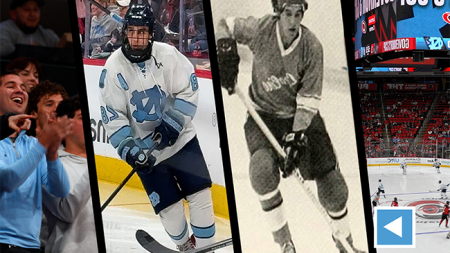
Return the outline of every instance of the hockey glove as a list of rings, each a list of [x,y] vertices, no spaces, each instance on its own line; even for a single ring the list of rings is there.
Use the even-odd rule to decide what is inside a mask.
[[[294,171],[299,164],[302,157],[305,153],[307,144],[307,138],[303,131],[287,133],[283,138],[284,143],[283,148],[286,154],[286,159],[285,157],[284,163],[281,169],[283,178],[289,177]]]
[[[135,140],[131,138],[129,138],[124,140],[119,144],[118,151],[119,156],[131,166],[134,168],[139,167],[143,167],[152,166],[155,164],[156,160],[153,156],[147,156],[144,151],[140,148]]]
[[[164,113],[162,119],[161,124],[155,128],[155,133],[160,133],[162,138],[160,144],[156,148],[156,150],[162,150],[168,146],[172,146],[177,140],[181,131],[182,131],[185,122],[183,116],[178,112],[172,109],[170,109]]]
[[[222,38],[217,41],[217,56],[219,68],[220,82],[222,87],[226,89],[231,96],[234,92],[237,81],[237,78],[239,70],[239,66],[240,58],[237,51],[237,44],[235,40],[231,38]]]

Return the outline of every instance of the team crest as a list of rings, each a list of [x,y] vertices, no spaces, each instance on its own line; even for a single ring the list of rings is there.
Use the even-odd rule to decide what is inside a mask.
[[[158,193],[154,192],[152,192],[149,196],[149,198],[153,207],[154,207],[158,204],[160,203],[160,197]]]
[[[136,106],[136,110],[131,114],[139,124],[145,121],[154,121],[159,120],[162,116],[163,111],[165,107],[166,99],[166,95],[164,91],[162,91],[158,85],[154,85],[153,87],[144,91],[138,91],[136,90],[132,92],[132,97],[130,101],[132,105]]]

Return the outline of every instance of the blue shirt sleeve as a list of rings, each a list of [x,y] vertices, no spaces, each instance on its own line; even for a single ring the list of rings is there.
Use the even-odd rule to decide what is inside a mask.
[[[43,168],[41,172],[42,184],[50,193],[57,197],[64,198],[69,194],[70,188],[70,183],[67,175],[62,163],[59,158],[54,161],[46,161],[47,168]]]
[[[35,169],[37,168],[45,155],[46,151],[45,147],[38,142],[36,142],[23,158],[19,160],[13,164],[8,164],[9,160],[4,161],[0,160],[0,189],[8,192],[12,192],[21,186]]]

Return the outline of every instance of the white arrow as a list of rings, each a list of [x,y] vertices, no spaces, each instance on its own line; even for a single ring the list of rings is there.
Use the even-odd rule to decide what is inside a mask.
[[[395,234],[400,237],[402,237],[402,217],[400,217],[390,223],[383,227]]]

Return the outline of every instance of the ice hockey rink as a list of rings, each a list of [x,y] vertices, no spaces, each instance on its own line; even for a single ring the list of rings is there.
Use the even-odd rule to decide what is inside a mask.
[[[102,214],[106,248],[108,253],[143,253],[148,252],[139,244],[135,238],[135,234],[138,229],[144,230],[152,236],[163,245],[171,249],[176,250],[175,244],[171,240],[165,231],[158,217],[154,213],[145,191],[130,187],[125,186],[115,198],[103,212]],[[229,221],[227,219],[216,217],[216,241],[223,240],[231,237]],[[118,185],[101,181],[99,182],[100,198],[102,203],[106,200]],[[229,253],[233,252],[232,246],[215,251],[219,253]]]
[[[450,169],[441,167],[441,174],[437,174],[436,169],[431,166],[407,166],[407,175],[403,175],[399,166],[369,166],[368,170],[371,194],[373,194],[377,191],[379,183],[378,180],[381,179],[385,189],[386,194],[386,198],[381,194],[380,202],[381,206],[390,206],[395,196],[398,198],[399,206],[416,206],[416,248],[408,249],[377,249],[377,252],[384,253],[402,253],[437,252],[450,245],[450,240],[445,238],[450,229],[445,228],[445,221],[438,227],[443,209],[443,206],[447,199],[441,199],[441,194],[436,190],[440,188],[438,182],[440,179],[444,183],[450,183]],[[369,202],[369,197],[365,199]]]
[[[324,71],[323,92],[320,108],[320,112],[324,119],[330,137],[336,150],[341,170],[346,180],[349,190],[348,206],[350,226],[356,248],[367,251],[367,242],[360,180],[349,83],[344,47],[344,37],[342,29],[342,23],[338,22],[340,15],[340,8],[339,1],[319,1],[310,3],[302,23],[315,33],[323,45],[324,51]],[[249,177],[249,155],[243,129],[247,110],[237,95],[229,96],[224,92],[223,99],[225,111],[227,135],[232,166],[233,180],[242,250],[245,253],[280,252],[280,247],[273,240],[270,227],[267,223],[259,202],[258,197],[252,188]],[[280,185],[285,213],[297,252],[323,252],[334,253],[338,251],[332,239],[332,235],[328,224],[305,193],[295,178],[291,177],[287,179],[282,179]],[[272,11],[270,1],[262,1],[256,5],[235,0],[226,2],[216,1],[211,2],[213,13],[213,18],[232,16],[246,17],[251,14],[259,17]],[[246,93],[251,80],[251,55],[245,47],[238,46],[241,59],[239,69],[238,84],[241,90]],[[323,12],[325,8],[329,12],[337,15],[331,19],[323,19]],[[306,183],[316,192],[315,182]],[[221,9],[213,10],[220,6]]]

